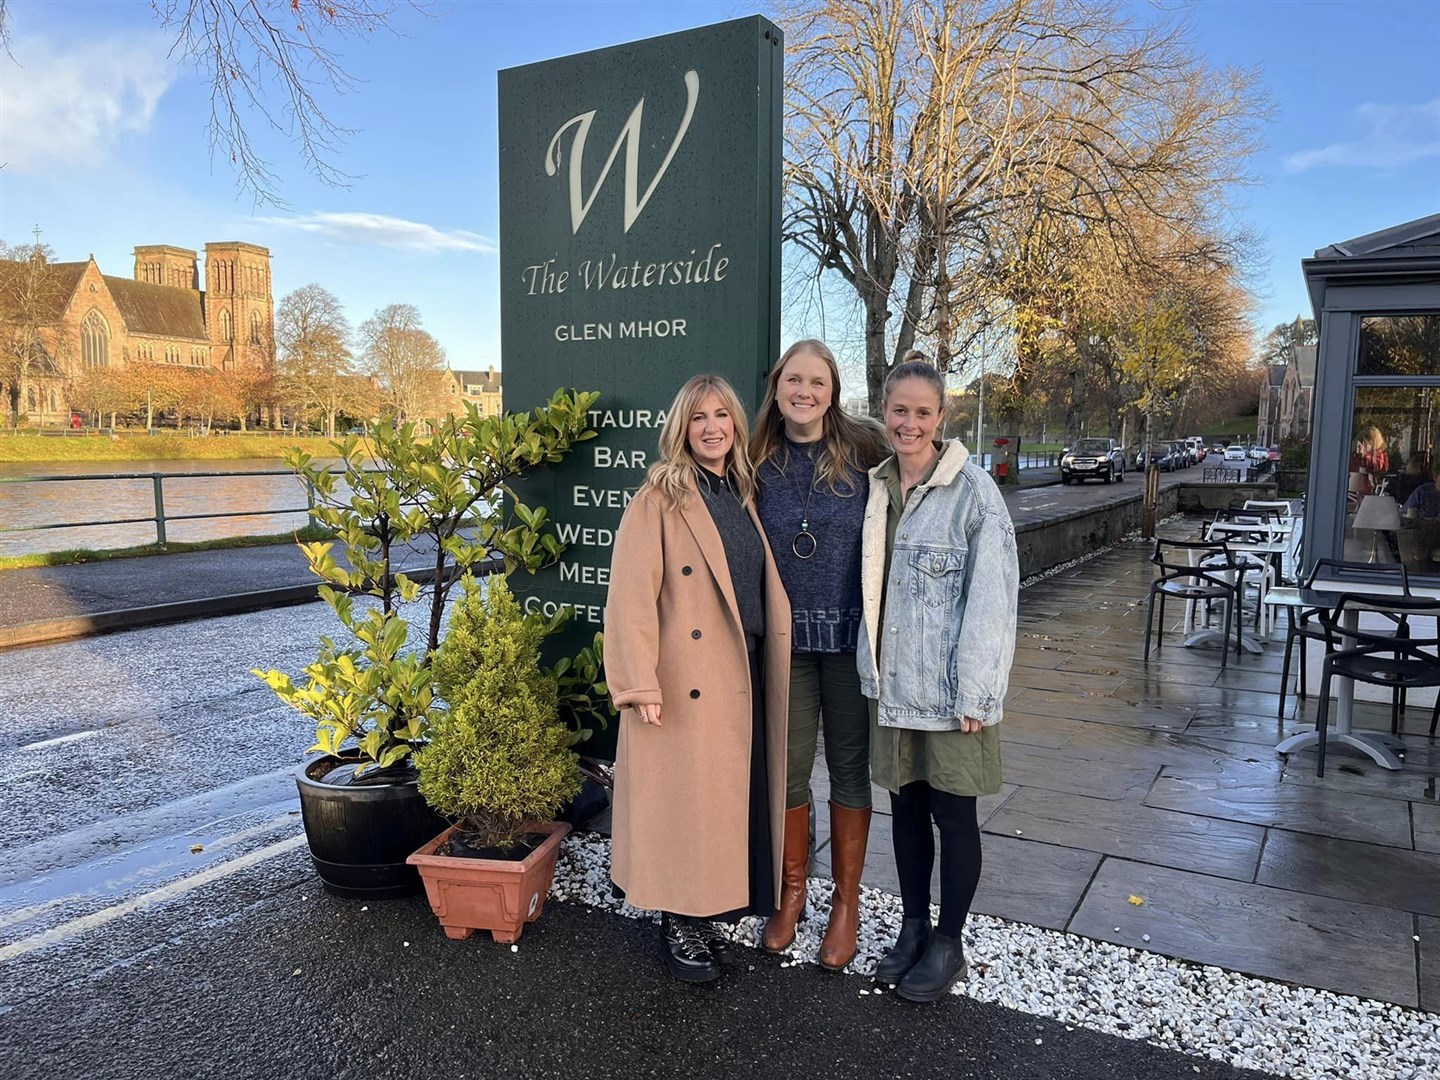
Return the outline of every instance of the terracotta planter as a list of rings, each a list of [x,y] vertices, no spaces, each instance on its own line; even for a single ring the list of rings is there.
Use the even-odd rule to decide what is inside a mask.
[[[443,856],[435,853],[455,831],[454,825],[410,856],[407,861],[418,868],[432,909],[449,939],[466,939],[477,930],[490,930],[495,941],[508,944],[519,940],[525,924],[539,918],[550,888],[561,842],[571,829],[568,823],[557,822],[529,825],[529,832],[549,834],[524,860],[515,861]]]

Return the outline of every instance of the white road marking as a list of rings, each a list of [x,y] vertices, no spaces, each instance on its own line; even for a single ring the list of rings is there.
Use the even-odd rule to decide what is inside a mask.
[[[93,729],[72,733],[17,747],[18,751],[28,751],[65,744],[78,741],[98,735],[104,729]]]
[[[0,963],[7,962],[45,947],[59,943],[143,909],[177,897],[220,879],[301,846],[307,841],[303,833],[208,868],[194,875],[121,903],[73,920],[0,948]]]
[[[292,815],[285,814],[255,826],[219,837],[212,841],[204,841],[203,854],[190,853],[185,847],[179,850],[184,853],[169,855],[159,862],[140,867],[130,877],[149,871],[162,870],[168,866],[177,866],[220,851],[252,836],[274,831],[278,826],[295,821]],[[95,890],[80,890],[39,903],[0,914],[0,929],[26,922],[91,894]],[[74,867],[69,867],[47,873],[45,877],[60,876]],[[119,856],[107,855],[94,861],[103,864],[116,860]],[[184,840],[190,837],[171,837],[175,840]],[[194,836],[203,835],[197,832]]]

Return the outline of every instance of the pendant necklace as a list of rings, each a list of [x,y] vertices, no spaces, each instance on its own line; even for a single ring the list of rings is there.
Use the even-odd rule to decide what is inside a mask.
[[[808,560],[814,556],[818,547],[816,537],[809,531],[808,512],[809,503],[814,491],[814,478],[812,477],[811,485],[804,495],[802,505],[802,518],[799,531],[792,540],[792,551],[800,560]],[[797,497],[800,496],[800,485],[794,475],[789,477],[797,492]]]

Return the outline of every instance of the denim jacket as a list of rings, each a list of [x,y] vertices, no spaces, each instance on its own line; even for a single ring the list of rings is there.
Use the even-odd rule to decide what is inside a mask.
[[[1013,523],[997,487],[959,441],[947,441],[931,478],[913,491],[897,528],[887,589],[884,579],[889,491],[873,469],[862,538],[862,627],[856,660],[863,694],[878,701],[878,721],[881,726],[931,731],[958,730],[960,717],[972,717],[989,726],[1000,722],[1015,644],[1019,571]],[[883,592],[885,626],[879,626]]]

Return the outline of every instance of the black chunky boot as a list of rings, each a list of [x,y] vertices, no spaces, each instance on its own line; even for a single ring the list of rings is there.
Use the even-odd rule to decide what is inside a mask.
[[[932,932],[924,954],[899,982],[896,991],[899,996],[912,1002],[931,1003],[944,996],[958,980],[965,976],[968,967],[960,938]]]
[[[706,946],[715,960],[722,963],[733,958],[733,942],[722,932],[714,921],[708,920],[695,920],[695,926]]]
[[[928,917],[903,918],[900,932],[895,944],[877,964],[873,977],[878,981],[894,985],[898,983],[923,955],[931,935],[931,924]]]
[[[720,968],[704,939],[695,920],[665,912],[661,912],[661,935],[664,948],[663,956],[666,967],[675,978],[689,982],[708,982],[720,977]]]

